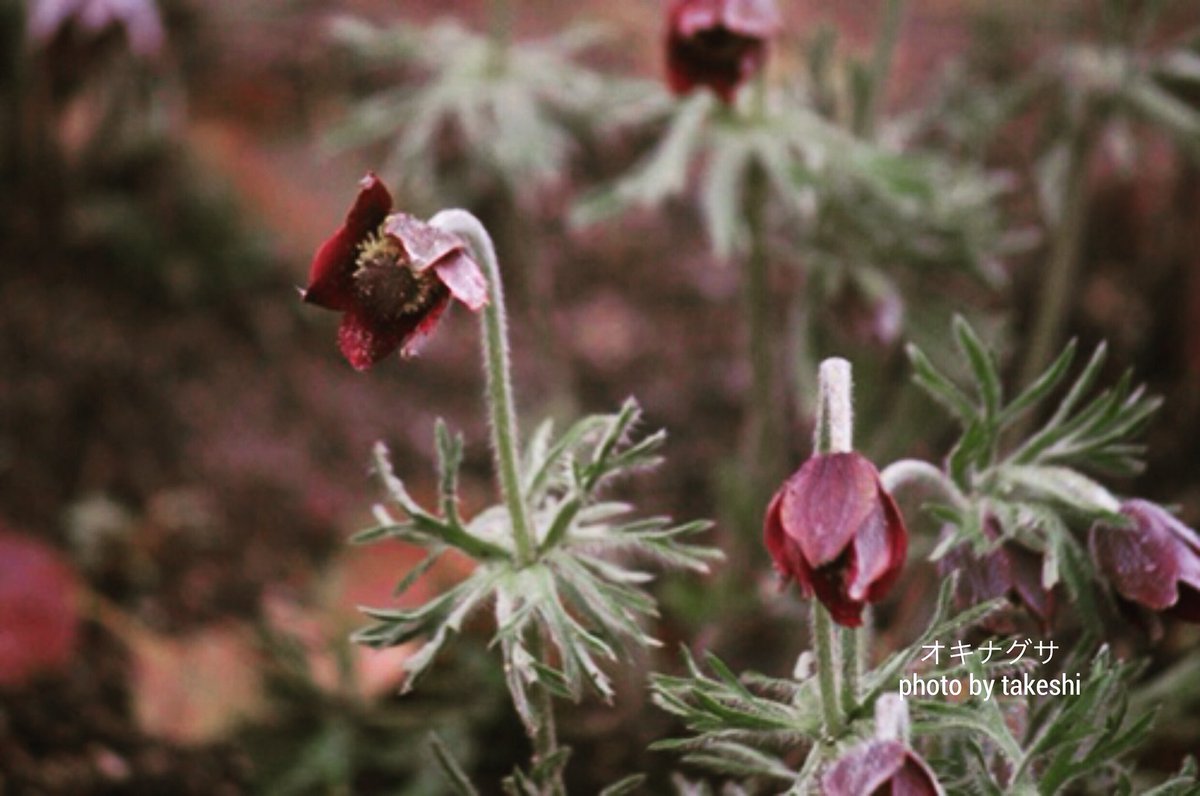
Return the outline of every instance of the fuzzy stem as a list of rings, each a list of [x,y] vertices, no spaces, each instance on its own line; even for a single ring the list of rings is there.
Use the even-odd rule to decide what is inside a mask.
[[[465,240],[480,264],[488,283],[490,300],[481,315],[488,410],[490,415],[491,439],[500,490],[510,515],[517,557],[520,563],[528,565],[536,558],[536,548],[521,487],[520,462],[517,423],[515,418],[504,292],[495,249],[489,234],[478,219],[466,210],[443,210],[430,220],[430,225],[459,236]]]
[[[517,561],[524,566],[536,561],[537,549],[523,495],[517,425],[515,416],[503,285],[493,241],[481,222],[467,211],[454,209],[440,212],[430,220],[430,225],[459,236],[465,240],[485,274],[489,289],[489,302],[482,312],[481,322],[492,444],[500,490],[510,516]],[[531,732],[535,765],[557,753],[558,746],[552,696],[543,686],[534,685],[531,703],[537,726]],[[550,796],[559,796],[566,792],[557,769],[546,782]],[[540,634],[534,639],[532,652],[540,660],[544,660],[545,641]]]
[[[490,42],[492,49],[492,65],[500,72],[504,67],[511,39],[513,20],[513,10],[509,0],[491,0],[490,9]]]
[[[813,632],[819,667],[819,681],[827,734],[834,738],[841,732],[844,718],[857,707],[859,670],[857,629],[842,628],[839,645],[835,641],[830,617],[823,604],[813,603]],[[823,360],[818,369],[818,405],[813,447],[815,456],[850,452],[853,446],[852,378],[850,363],[840,357]],[[841,703],[839,708],[836,681],[839,670],[841,675]]]
[[[842,716],[838,701],[837,688],[837,665],[835,661],[837,654],[836,644],[829,612],[819,601],[813,601],[811,610],[812,628],[812,641],[816,651],[818,682],[824,719],[826,737],[833,739],[842,733]]]
[[[891,464],[881,472],[880,478],[885,490],[893,495],[908,486],[922,485],[934,488],[947,498],[955,508],[965,508],[968,504],[967,499],[960,489],[943,471],[931,464],[920,460],[904,459]]]
[[[1087,166],[1091,147],[1088,126],[1085,122],[1069,144],[1062,214],[1054,230],[1049,257],[1041,287],[1031,333],[1018,384],[1022,386],[1032,383],[1040,372],[1049,364],[1060,342],[1074,296],[1085,227],[1087,203]]]

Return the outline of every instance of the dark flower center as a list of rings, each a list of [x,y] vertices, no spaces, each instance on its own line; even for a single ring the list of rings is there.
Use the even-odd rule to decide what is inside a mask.
[[[362,308],[380,321],[394,321],[428,312],[443,298],[446,289],[431,268],[420,271],[414,269],[399,243],[390,236],[380,232],[369,237],[360,244],[353,277],[357,299]]]

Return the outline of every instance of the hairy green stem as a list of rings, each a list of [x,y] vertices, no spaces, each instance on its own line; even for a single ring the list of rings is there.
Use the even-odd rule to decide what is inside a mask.
[[[1051,361],[1059,346],[1075,291],[1086,219],[1087,199],[1087,167],[1091,147],[1089,125],[1083,122],[1069,144],[1061,217],[1053,231],[1048,263],[1044,272],[1029,341],[1017,384],[1022,387],[1033,382]]]
[[[750,235],[750,249],[744,281],[744,298],[749,336],[749,354],[752,378],[748,424],[749,434],[746,456],[756,496],[783,470],[780,404],[776,397],[776,383],[772,340],[772,308],[765,223],[767,193],[765,176],[756,164],[747,176],[746,217]]]
[[[430,220],[430,225],[462,237],[467,243],[480,265],[488,282],[489,300],[481,315],[488,410],[490,415],[491,439],[500,489],[511,519],[517,559],[523,564],[531,564],[536,556],[536,544],[530,524],[522,490],[517,423],[515,417],[504,292],[494,245],[482,223],[467,211],[454,209],[440,212]]]
[[[880,479],[886,491],[893,494],[911,486],[922,486],[931,487],[940,493],[956,508],[965,508],[968,503],[967,498],[949,476],[936,466],[924,461],[913,459],[904,459],[891,464],[881,472]]]
[[[812,642],[816,652],[818,682],[824,719],[825,733],[828,738],[837,738],[841,733],[843,728],[841,711],[838,702],[837,683],[836,644],[829,612],[819,601],[813,601],[811,609],[812,627]]]
[[[517,561],[523,565],[533,564],[537,556],[537,546],[523,495],[517,425],[515,415],[503,285],[494,245],[489,234],[478,219],[466,210],[444,210],[429,221],[432,226],[457,235],[465,240],[481,267],[488,283],[489,303],[483,310],[481,320],[487,388],[487,404],[490,415],[491,439],[500,490],[510,516]],[[559,749],[551,693],[536,682],[532,688],[531,708],[535,715],[534,727],[530,729],[535,765],[555,755]],[[565,793],[559,768],[554,768],[542,783],[550,796],[560,796]],[[544,641],[539,634],[532,642],[532,652],[538,660],[544,660]]]

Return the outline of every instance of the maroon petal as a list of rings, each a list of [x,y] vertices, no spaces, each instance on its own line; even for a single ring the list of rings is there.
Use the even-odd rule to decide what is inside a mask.
[[[1093,557],[1119,594],[1125,598],[1156,611],[1162,611],[1174,605],[1179,599],[1178,583],[1180,568],[1176,546],[1171,538],[1153,530],[1141,529],[1136,525],[1130,529],[1096,525],[1090,530],[1090,546]]]
[[[852,566],[850,559],[853,554],[849,549],[842,558],[824,567],[813,569],[807,574],[812,584],[812,589],[816,596],[828,610],[831,616],[838,624],[849,627],[857,627],[862,625],[862,612],[865,606],[865,601],[852,599],[848,593],[848,573]]]
[[[437,303],[433,305],[401,342],[401,357],[411,357],[417,354],[434,331],[438,322],[450,303],[450,294],[445,294]]]
[[[338,343],[343,354],[354,368],[361,371],[369,368],[399,349],[411,328],[407,329],[400,326],[381,327],[351,311],[343,316],[338,332]]]
[[[1042,577],[1043,561],[1042,555],[1031,550],[1016,542],[1009,542],[1003,546],[1002,551],[1011,571],[1012,589],[1015,595],[1044,626],[1050,622],[1054,609],[1054,596],[1052,591],[1045,588]]]
[[[359,182],[360,190],[341,227],[317,251],[310,267],[309,284],[303,295],[304,301],[329,309],[347,311],[354,307],[353,279],[359,244],[380,227],[392,208],[392,198],[386,187],[374,174],[368,174]]]
[[[892,780],[891,785],[891,796],[939,796],[940,790],[935,776],[926,763],[917,755],[909,753],[906,757],[903,765]]]
[[[819,568],[837,559],[846,549],[854,535],[876,509],[878,474],[873,465],[858,453],[841,453],[811,457],[787,483],[781,510],[781,521],[787,535],[800,546],[801,551],[811,566]]]

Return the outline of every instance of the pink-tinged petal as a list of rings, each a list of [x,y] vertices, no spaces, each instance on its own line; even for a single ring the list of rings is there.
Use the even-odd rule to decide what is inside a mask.
[[[341,227],[317,251],[310,267],[309,284],[303,295],[306,302],[329,309],[344,311],[353,310],[355,303],[353,277],[355,271],[359,245],[382,225],[392,207],[392,197],[384,184],[373,174],[369,174],[359,182],[360,190]]]
[[[463,249],[451,253],[438,261],[434,267],[437,275],[453,296],[473,311],[478,311],[488,303],[489,297],[488,284],[478,264]]]
[[[1090,531],[1090,545],[1093,557],[1121,596],[1156,611],[1163,611],[1178,601],[1178,582],[1180,571],[1177,548],[1170,537],[1152,530],[1110,527],[1095,525]]]
[[[847,593],[852,600],[861,601],[866,599],[870,587],[890,569],[892,560],[891,546],[886,518],[881,507],[872,513],[855,534],[852,543],[851,563],[847,579]]]
[[[780,519],[780,508],[785,490],[780,489],[773,496],[768,506],[764,521],[764,544],[777,572],[784,577],[792,577],[787,563],[786,538]]]
[[[352,312],[344,315],[338,331],[338,341],[341,352],[355,369],[361,371],[366,370],[398,349],[411,329],[394,326],[382,328],[371,323],[366,319]]]
[[[822,793],[826,796],[869,796],[887,785],[902,767],[909,753],[901,742],[874,740],[857,746],[830,767],[822,779]]]
[[[891,589],[900,576],[907,558],[908,534],[903,518],[893,498],[877,481],[879,497],[883,507],[888,535],[889,563],[879,577],[875,579],[867,593],[867,601],[874,603],[882,599]]]
[[[722,23],[723,17],[722,0],[674,0],[668,12],[668,24],[673,34],[688,37],[693,36],[701,31],[716,27]]]
[[[816,568],[822,567],[841,556],[857,531],[876,508],[878,475],[873,465],[857,452],[812,456],[787,483],[781,510],[781,521],[787,535],[798,544],[809,564]]]
[[[400,243],[408,257],[411,267],[418,272],[435,265],[453,253],[465,250],[465,243],[456,236],[432,226],[408,214],[396,213],[387,217],[384,227],[385,232]]]
[[[438,322],[450,303],[450,298],[448,294],[444,294],[427,312],[401,342],[401,356],[407,358],[416,356],[425,343],[435,330]]]
[[[779,33],[783,21],[775,0],[728,0],[725,4],[723,19],[724,25],[734,32],[744,36],[753,37],[769,38]]]
[[[822,778],[822,796],[940,796],[943,792],[934,774],[920,757],[898,740],[869,740],[853,748],[830,767]]]

